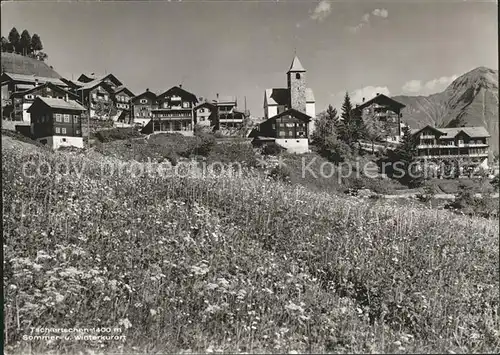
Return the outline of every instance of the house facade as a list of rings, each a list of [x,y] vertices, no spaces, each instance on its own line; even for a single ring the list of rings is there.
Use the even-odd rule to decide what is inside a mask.
[[[244,121],[245,117],[245,113],[237,109],[237,100],[235,97],[227,96],[220,96],[217,93],[216,99],[212,101],[216,108],[216,120],[215,125],[216,129],[220,129],[221,127],[228,128],[234,128],[241,127]]]
[[[76,101],[56,98],[37,97],[28,110],[31,117],[31,125],[30,129],[32,138],[55,149],[65,146],[71,146],[83,148],[82,127],[82,119],[81,115],[86,109]]]
[[[217,106],[213,103],[208,101],[204,101],[200,98],[201,103],[194,107],[195,120],[195,124],[205,127],[212,127],[210,126],[216,127],[217,121]]]
[[[37,97],[68,99],[78,101],[77,95],[51,83],[49,82],[41,85],[37,85],[33,88],[28,90],[15,92],[11,95],[12,109],[12,114],[10,115],[13,119],[15,121],[31,122],[30,116],[28,109]],[[8,106],[5,110],[9,110]]]
[[[124,123],[132,123],[132,103],[131,101],[134,96],[133,92],[124,86],[120,86],[115,89],[113,97],[115,106],[118,111],[118,115]]]
[[[363,103],[356,106],[353,110],[361,116],[364,122],[368,122],[371,120],[375,120],[380,131],[380,134],[383,140],[391,142],[399,142],[402,135],[402,129],[403,125],[401,121],[402,115],[402,111],[405,105],[382,94],[377,93],[375,97],[365,102],[363,97]]]
[[[52,84],[55,87],[61,88],[66,90],[68,87],[66,83],[60,79],[56,78],[42,77],[31,75],[18,74],[3,72],[0,80],[1,92],[1,102],[3,113],[3,119],[6,119],[16,121],[23,121],[22,111],[27,108],[23,101],[19,99],[21,94],[22,93],[48,83]],[[18,99],[15,102],[13,95]]]
[[[467,165],[480,167],[488,169],[489,141],[490,135],[484,127],[468,127],[446,128],[436,128],[429,125],[420,129],[412,130],[412,134],[418,143],[417,147],[419,160],[442,161],[453,160],[461,162]]]
[[[294,109],[311,117],[309,124],[309,132],[311,135],[314,130],[314,123],[316,115],[314,94],[312,88],[307,88],[306,77],[307,73],[297,56],[295,56],[287,73],[287,88],[278,88],[266,89],[264,95],[264,118],[268,119],[289,109]]]
[[[179,133],[188,136],[194,136],[194,109],[198,101],[197,97],[192,93],[187,91],[180,86],[174,86],[156,98],[157,108],[151,110],[152,115],[152,119],[145,128],[144,132],[159,133]]]
[[[312,118],[308,115],[295,109],[288,109],[264,121],[251,133],[254,138],[253,144],[259,146],[269,142],[274,142],[287,149],[288,152],[299,154],[305,153],[309,151],[308,143],[309,137],[309,124]]]
[[[133,123],[144,127],[148,124],[152,117],[152,110],[157,108],[156,98],[156,94],[146,89],[146,91],[141,94],[134,97],[131,100],[133,116]]]
[[[76,93],[85,107],[89,109],[90,117],[104,120],[112,118],[115,106],[113,97],[114,93],[112,89],[105,83],[99,80],[97,80],[85,84],[81,87],[77,89]]]

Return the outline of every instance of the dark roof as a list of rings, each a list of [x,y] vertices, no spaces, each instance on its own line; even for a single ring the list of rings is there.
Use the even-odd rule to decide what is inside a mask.
[[[28,112],[32,112],[33,108],[39,105],[44,105],[51,108],[55,108],[71,110],[76,111],[86,111],[85,108],[75,101],[71,100],[66,101],[63,99],[48,98],[42,97],[37,97],[31,106],[28,108]]]
[[[286,88],[274,88],[270,89],[266,89],[265,93],[268,105],[288,105],[289,97],[289,90]]]
[[[369,106],[374,103],[379,103],[384,105],[388,105],[395,106],[401,109],[402,108],[406,107],[407,106],[383,94],[378,94],[380,95],[377,95],[373,98],[369,100],[354,108],[356,110],[361,110]]]
[[[117,94],[123,91],[125,91],[129,96],[133,97],[135,96],[133,92],[126,87],[122,85],[122,86],[117,87],[115,90],[115,94]]]
[[[77,89],[77,91],[82,91],[80,90],[87,91],[91,90],[98,86],[102,86],[108,93],[112,94],[114,93],[112,89],[109,85],[102,81],[98,79],[87,83],[83,86]]]
[[[155,93],[148,90],[147,90],[142,93],[134,97],[133,96],[132,102],[136,102],[136,100],[137,100],[143,97],[143,96],[147,96],[155,100],[157,96]]]
[[[70,96],[78,99],[78,95],[62,88],[49,82],[43,84],[29,89],[25,91],[18,92],[14,92],[11,96],[23,96],[27,94],[29,94],[36,91],[41,88],[45,87],[49,87],[54,90],[58,90],[61,91]]]
[[[472,138],[486,138],[491,136],[486,129],[482,126],[474,127],[464,127],[442,128],[437,128],[430,125],[426,125],[426,126],[420,129],[415,129],[411,131],[412,135],[416,135],[425,129],[430,129],[442,136],[441,138],[449,139],[453,138],[461,132],[465,133],[467,135]]]
[[[92,74],[81,74],[77,80],[83,83],[88,83],[92,81],[98,80],[103,81],[109,78],[112,81],[117,85],[121,85],[123,84],[117,77],[110,73],[111,74],[101,75],[97,75],[94,73],[90,73]]]
[[[190,92],[178,86],[174,86],[158,96],[157,99],[161,99],[168,95],[177,95],[181,97],[186,98],[193,102],[197,103],[198,101],[197,96]]]
[[[46,77],[41,77],[41,76],[21,74],[4,72],[1,79],[2,82],[6,81],[11,80],[18,82],[30,83],[34,83],[37,81],[41,84],[47,82],[51,82],[57,85],[62,86],[66,86],[68,85],[58,78]]]
[[[298,118],[305,121],[309,121],[311,120],[311,116],[308,115],[295,109],[289,109],[287,110],[282,112],[268,119],[276,119],[286,115],[290,115],[294,117]]]
[[[211,108],[211,109],[215,109],[216,108],[216,104],[213,103],[208,101],[204,101],[202,102],[196,106],[195,105],[194,109],[198,109],[203,107],[207,107],[207,106]]]

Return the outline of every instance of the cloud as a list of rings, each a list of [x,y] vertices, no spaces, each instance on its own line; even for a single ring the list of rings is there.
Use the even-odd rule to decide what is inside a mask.
[[[420,80],[411,80],[407,82],[402,86],[402,90],[404,93],[411,94],[427,95],[443,91],[448,86],[456,79],[458,78],[458,75],[454,75],[448,77],[444,76],[434,79],[428,81],[424,83]]]
[[[373,87],[375,86],[366,86],[366,87],[359,89],[353,91],[349,93],[350,98],[353,105],[357,104],[361,104],[363,102],[363,98],[365,98],[365,101],[370,99],[376,96],[377,93],[387,95],[385,96],[390,96],[390,92],[388,88],[384,86],[384,87],[379,86]]]
[[[369,24],[370,24],[370,18],[372,15],[376,17],[378,17],[387,18],[389,14],[387,9],[379,9],[377,8],[370,13],[366,13],[362,16],[361,20],[357,25],[353,26],[349,26],[348,29],[350,32],[354,34],[359,32],[362,28]]]
[[[328,17],[331,13],[332,9],[331,8],[331,4],[327,1],[322,0],[318,4],[314,10],[310,11],[311,14],[310,17],[313,20],[322,21]]]
[[[388,10],[384,9],[376,9],[372,11],[372,14],[379,17],[386,18],[388,17]]]
[[[389,96],[391,95],[389,89],[384,86],[367,86],[362,88],[354,90],[349,92],[349,96],[353,105],[360,104],[363,102],[363,97],[366,101],[376,96],[377,93],[382,94]],[[345,91],[334,94],[330,94],[332,103],[333,106],[340,110],[345,96]]]

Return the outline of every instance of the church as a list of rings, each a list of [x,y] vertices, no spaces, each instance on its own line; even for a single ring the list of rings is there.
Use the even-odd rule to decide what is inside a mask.
[[[287,149],[287,151],[294,153],[304,153],[309,151],[308,144],[311,135],[314,129],[315,111],[315,101],[312,89],[306,87],[306,71],[297,56],[295,56],[287,73],[287,88],[274,88],[265,90],[264,101],[264,115],[265,121],[261,123],[253,134],[256,145],[262,144],[272,141]]]

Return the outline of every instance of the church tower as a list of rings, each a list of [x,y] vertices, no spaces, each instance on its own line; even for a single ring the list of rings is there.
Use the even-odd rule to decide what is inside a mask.
[[[297,56],[295,56],[288,72],[287,73],[288,89],[290,94],[289,97],[289,108],[291,108],[301,112],[306,113],[306,70],[304,69]]]

